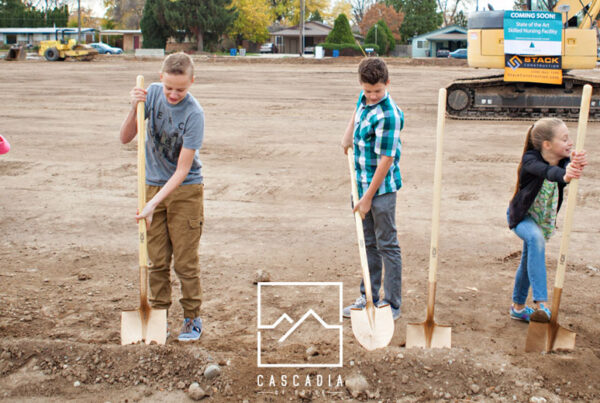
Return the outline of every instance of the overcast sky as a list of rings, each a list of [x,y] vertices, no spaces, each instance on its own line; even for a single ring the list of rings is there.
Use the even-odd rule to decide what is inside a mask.
[[[486,8],[489,2],[495,10],[508,9],[512,9],[515,0],[473,0],[472,9],[468,11],[474,11],[477,3],[478,2],[480,10]],[[92,8],[94,17],[103,17],[105,12],[102,0],[81,0],[81,6],[87,8]],[[70,0],[71,4],[71,8],[77,8],[77,0]],[[333,0],[329,1],[333,3]]]

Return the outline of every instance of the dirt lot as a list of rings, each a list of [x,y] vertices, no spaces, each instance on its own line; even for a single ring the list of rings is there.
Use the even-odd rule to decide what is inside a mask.
[[[90,63],[0,62],[2,133],[12,143],[12,151],[0,158],[0,399],[8,401],[185,401],[190,384],[197,381],[212,401],[321,401],[353,399],[348,387],[338,384],[362,375],[369,385],[357,398],[379,401],[429,401],[433,400],[526,401],[536,396],[551,401],[600,401],[600,306],[598,292],[600,285],[600,147],[598,124],[589,124],[586,146],[590,163],[579,189],[560,319],[561,324],[577,332],[576,350],[568,353],[524,354],[527,325],[510,320],[508,315],[514,275],[520,256],[520,240],[506,228],[505,212],[514,184],[516,171],[528,122],[448,121],[445,145],[436,321],[452,325],[452,350],[404,349],[406,323],[424,320],[429,246],[437,90],[455,78],[486,73],[462,65],[419,65],[390,60],[391,93],[406,114],[401,167],[405,186],[398,194],[397,220],[403,256],[403,312],[390,347],[374,352],[364,351],[355,340],[348,320],[343,323],[343,367],[306,369],[257,367],[257,287],[253,282],[258,269],[266,270],[274,281],[343,282],[344,304],[356,299],[360,268],[353,220],[349,205],[350,188],[345,157],[338,144],[359,91],[355,70],[358,60],[244,62],[200,57],[192,91],[206,110],[205,144],[201,152],[205,175],[206,221],[200,247],[204,301],[205,333],[199,342],[183,345],[171,337],[165,346],[120,346],[120,311],[135,308],[138,301],[136,225],[133,216],[136,206],[136,145],[120,145],[117,130],[128,108],[128,92],[138,74],[145,74],[147,84],[158,79],[159,61],[105,58]],[[329,324],[338,321],[335,293],[292,291],[263,296],[263,302],[296,319],[312,306]],[[280,355],[307,363],[336,355],[335,337],[324,339],[315,323],[309,323]],[[548,243],[549,289],[553,283],[561,232]],[[178,282],[168,324],[176,335],[181,323]],[[207,380],[203,371],[209,363],[220,365],[221,375]],[[568,123],[574,137],[577,125]],[[598,78],[599,71],[585,73]]]

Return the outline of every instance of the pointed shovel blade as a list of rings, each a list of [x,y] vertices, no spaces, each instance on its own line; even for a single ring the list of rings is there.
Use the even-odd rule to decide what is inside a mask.
[[[360,344],[369,351],[387,346],[390,342],[394,333],[394,323],[392,311],[389,305],[378,307],[373,306],[360,309],[351,309],[351,321],[353,333]]]
[[[451,327],[446,325],[440,325],[433,322],[424,322],[420,323],[411,323],[407,325],[406,342],[406,348],[418,347],[423,348],[451,348]]]
[[[154,342],[157,344],[163,345],[166,343],[167,333],[167,309],[151,309],[148,316],[148,321],[146,329],[145,338],[146,344],[150,344]]]
[[[564,350],[573,350],[575,346],[576,333],[557,324],[547,323],[543,323],[531,321],[528,326],[528,330],[525,349],[526,352],[546,352]]]
[[[123,311],[121,319],[121,345],[134,344],[140,342],[162,344],[166,344],[167,332],[167,311],[164,309],[149,309],[146,320],[140,309],[131,311]]]
[[[126,311],[121,312],[121,345],[134,344],[143,341],[144,337],[143,332],[143,323],[142,316],[139,309],[138,310]]]

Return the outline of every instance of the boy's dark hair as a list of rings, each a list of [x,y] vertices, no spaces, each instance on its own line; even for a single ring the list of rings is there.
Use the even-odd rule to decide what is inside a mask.
[[[190,56],[182,52],[178,52],[170,55],[165,58],[162,65],[161,72],[165,73],[178,75],[189,74],[192,78],[194,74],[194,69],[193,62]]]
[[[378,83],[382,83],[386,84],[388,82],[389,78],[387,66],[383,60],[379,58],[366,58],[361,61],[358,69],[359,75],[359,79],[361,83],[367,83],[373,85]]]

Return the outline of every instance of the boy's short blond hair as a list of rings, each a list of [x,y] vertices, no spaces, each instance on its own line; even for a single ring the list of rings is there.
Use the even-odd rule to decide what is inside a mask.
[[[190,77],[193,77],[194,73],[194,67],[193,62],[190,56],[182,52],[178,52],[170,55],[165,58],[162,65],[161,69],[161,73],[165,73],[178,75],[189,74]]]

